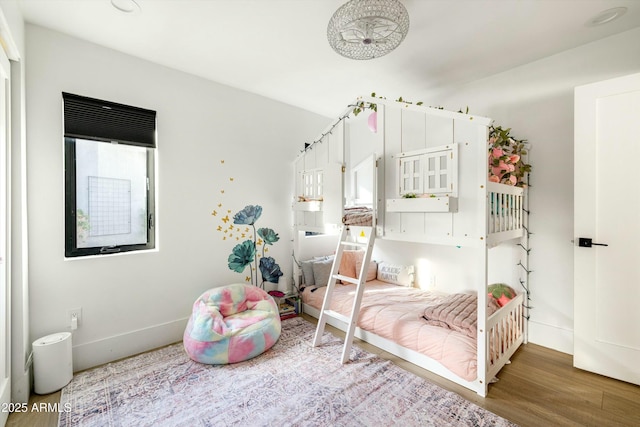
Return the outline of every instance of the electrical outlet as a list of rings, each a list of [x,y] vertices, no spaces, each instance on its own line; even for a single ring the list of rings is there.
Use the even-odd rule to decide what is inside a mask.
[[[70,324],[72,323],[72,319],[76,318],[77,322],[77,325],[80,325],[82,318],[82,308],[75,308],[73,309],[69,309],[68,312],[68,320]]]

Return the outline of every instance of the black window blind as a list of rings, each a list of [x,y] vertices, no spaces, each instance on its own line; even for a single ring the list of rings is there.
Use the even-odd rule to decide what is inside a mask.
[[[66,137],[105,141],[109,142],[114,141],[125,144],[156,148],[156,112],[151,110],[80,96],[63,92],[64,112],[64,132]]]

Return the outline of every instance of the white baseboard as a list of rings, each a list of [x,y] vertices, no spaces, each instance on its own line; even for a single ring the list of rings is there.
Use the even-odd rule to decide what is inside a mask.
[[[573,330],[565,329],[555,326],[536,322],[530,320],[528,324],[528,341],[532,343],[546,347],[558,351],[569,354],[573,354]]]
[[[182,340],[183,335],[189,317],[173,321],[94,341],[73,346],[73,371],[76,372],[97,366],[177,342]]]

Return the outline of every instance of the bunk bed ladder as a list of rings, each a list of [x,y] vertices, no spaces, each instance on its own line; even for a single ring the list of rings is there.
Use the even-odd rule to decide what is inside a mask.
[[[346,363],[349,359],[352,344],[359,315],[360,307],[365,287],[366,277],[373,247],[375,238],[375,232],[373,227],[362,227],[366,230],[366,243],[347,241],[347,237],[349,234],[349,227],[344,225],[338,244],[327,288],[318,320],[317,327],[312,344],[314,348],[320,344],[328,318],[332,318],[347,323],[346,333],[343,350],[341,358],[341,363]],[[338,280],[357,285],[356,291],[350,316],[346,316],[330,309],[333,291]],[[343,250],[348,246],[364,248],[365,252],[361,268],[358,274],[358,278],[354,278],[338,274],[339,267],[342,259]]]

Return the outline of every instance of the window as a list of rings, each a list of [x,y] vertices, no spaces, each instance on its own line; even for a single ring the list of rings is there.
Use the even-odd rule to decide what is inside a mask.
[[[321,199],[323,195],[324,178],[323,169],[312,169],[303,172],[302,176],[303,184],[303,196],[310,200],[317,200]]]
[[[407,153],[402,153],[396,156],[398,168],[399,195],[403,196],[411,193],[419,195],[423,194],[436,195],[448,194],[457,197],[457,160],[458,144],[448,145],[419,150]]]
[[[156,142],[156,115],[154,111],[63,93],[64,114],[65,174],[65,257],[74,257],[150,249],[155,248],[154,157]]]
[[[422,161],[420,157],[416,155],[400,159],[401,187],[401,194],[412,193],[423,194],[423,184],[421,166]]]

